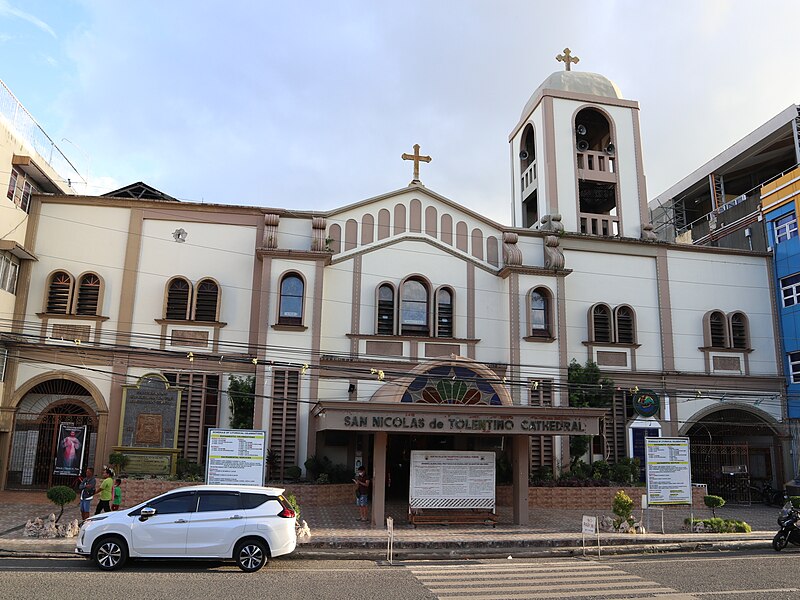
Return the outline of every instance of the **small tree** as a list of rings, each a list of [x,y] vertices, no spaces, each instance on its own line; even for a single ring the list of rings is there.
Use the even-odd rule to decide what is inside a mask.
[[[252,429],[253,425],[255,390],[255,378],[251,376],[240,377],[230,374],[228,392],[229,404],[231,411],[230,426],[234,429]]]
[[[114,452],[109,455],[109,463],[112,467],[116,475],[120,475],[124,470],[129,462],[129,457],[121,452]]]
[[[618,528],[623,522],[632,522],[631,517],[633,509],[633,501],[623,490],[619,490],[615,495],[612,505],[612,509],[615,515],[619,518],[615,524]]]
[[[569,405],[575,407],[607,408],[611,406],[614,395],[615,385],[612,380],[602,375],[596,363],[589,361],[583,366],[573,359],[568,368]],[[591,441],[591,436],[570,436],[570,447],[571,467],[575,466],[583,457],[589,449]]]
[[[724,506],[726,502],[722,497],[714,495],[705,495],[704,498],[704,502],[706,506],[712,510],[712,514],[713,518],[716,518],[715,510]]]
[[[63,514],[64,506],[76,500],[77,496],[76,492],[71,488],[67,486],[54,486],[47,491],[47,498],[52,502],[60,507],[60,511],[56,520],[57,523]]]

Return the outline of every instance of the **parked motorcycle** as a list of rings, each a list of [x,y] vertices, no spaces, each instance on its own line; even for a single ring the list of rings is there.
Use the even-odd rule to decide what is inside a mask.
[[[800,547],[800,527],[797,526],[800,519],[800,510],[794,508],[791,502],[787,502],[783,507],[777,521],[780,527],[780,529],[774,537],[772,543],[774,551],[780,551],[790,543]]]

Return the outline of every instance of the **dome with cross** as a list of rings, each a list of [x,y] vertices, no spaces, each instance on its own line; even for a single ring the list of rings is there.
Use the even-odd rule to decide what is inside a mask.
[[[579,71],[565,71],[554,72],[541,84],[533,94],[523,110],[521,118],[526,118],[541,97],[542,92],[546,90],[553,90],[584,94],[608,98],[621,99],[622,95],[618,87],[610,80],[601,74]]]

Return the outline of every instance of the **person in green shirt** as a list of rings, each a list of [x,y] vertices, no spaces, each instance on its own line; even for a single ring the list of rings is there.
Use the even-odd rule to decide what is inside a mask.
[[[100,485],[99,490],[99,499],[95,514],[99,514],[105,511],[110,511],[110,501],[112,500],[113,490],[113,474],[107,467],[103,473],[103,480]]]
[[[111,507],[112,511],[116,511],[120,509],[121,505],[122,492],[121,487],[122,480],[120,478],[116,478],[114,482],[113,493],[113,501]]]

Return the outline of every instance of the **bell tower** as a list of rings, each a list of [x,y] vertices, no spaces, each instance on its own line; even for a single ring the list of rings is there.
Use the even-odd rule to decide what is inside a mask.
[[[571,66],[579,61],[567,48],[555,58],[565,64],[565,70],[553,73],[536,90],[524,108],[519,121],[509,136],[512,163],[513,205],[513,222],[516,227],[538,228],[553,215],[560,215],[565,231],[595,236],[652,239],[642,161],[638,102],[623,99],[615,84],[602,75],[571,70]]]

